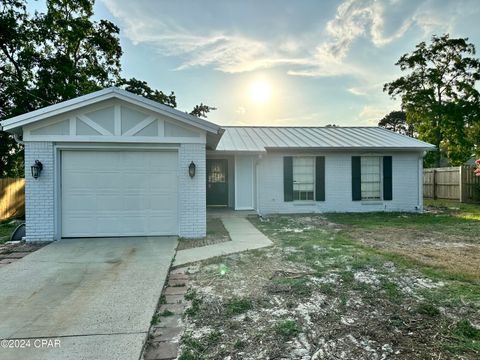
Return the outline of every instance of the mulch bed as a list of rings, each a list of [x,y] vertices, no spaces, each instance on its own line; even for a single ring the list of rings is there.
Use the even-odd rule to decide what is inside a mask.
[[[0,245],[0,267],[7,265],[20,259],[41,248],[50,242],[34,243],[28,243],[24,242],[12,243],[8,242]]]
[[[179,239],[177,251],[217,244],[229,241],[231,241],[231,239],[228,232],[225,228],[221,219],[217,218],[207,218],[207,237],[200,239]]]

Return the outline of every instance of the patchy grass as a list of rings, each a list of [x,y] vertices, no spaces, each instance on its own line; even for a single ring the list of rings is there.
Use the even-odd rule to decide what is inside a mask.
[[[401,257],[409,259],[421,264],[430,266],[431,276],[441,268],[460,279],[478,279],[480,272],[480,238],[479,234],[480,220],[480,204],[463,204],[441,201],[430,201],[426,203],[426,213],[422,214],[398,213],[373,213],[366,216],[362,214],[326,214],[328,220],[339,224],[343,227],[350,238],[368,246],[387,253],[393,256],[397,254]]]
[[[276,333],[280,336],[285,340],[289,340],[294,337],[298,335],[301,331],[301,327],[295,321],[291,320],[284,320],[275,325],[274,329]]]
[[[190,301],[191,301],[191,306],[185,310],[184,315],[190,317],[194,317],[198,314],[200,309],[200,305],[202,304],[202,299],[200,298],[195,290],[189,290],[185,295],[185,300]]]
[[[154,314],[151,320],[151,325],[155,325],[159,323],[160,321],[160,314]]]
[[[457,322],[449,340],[446,345],[451,352],[461,354],[465,352],[465,348],[477,354],[480,354],[480,330],[472,325],[468,320],[464,319],[458,322]]]
[[[253,305],[251,300],[250,299],[240,298],[236,298],[227,302],[225,308],[227,315],[237,315],[242,314],[253,308]]]
[[[0,244],[10,240],[10,237],[15,229],[18,225],[17,223],[11,224],[10,225],[11,220],[0,222]]]
[[[476,246],[479,240],[472,227],[480,224],[475,218],[476,207],[464,206],[453,209],[439,205],[426,214],[339,214],[292,216],[277,216],[251,219],[252,223],[274,241],[274,247],[213,259],[202,263],[189,280],[192,288],[186,296],[193,302],[185,319],[188,336],[181,346],[181,359],[300,358],[393,358],[397,359],[434,358],[477,359],[479,354],[480,310],[480,275],[475,269],[442,263],[437,256],[433,262],[407,254],[423,250],[426,242],[418,240],[428,237],[431,244],[456,247],[460,243]],[[227,268],[227,272],[219,272],[220,265]],[[463,254],[463,260],[470,259],[468,254]],[[436,247],[432,245],[429,251],[433,253]],[[368,242],[367,235],[374,239]]]
[[[220,342],[222,334],[218,331],[212,331],[205,336],[200,339],[196,338],[189,334],[183,335],[180,342],[183,347],[183,351],[178,360],[199,360],[203,359],[206,354],[207,350],[211,347],[216,345]]]
[[[173,316],[174,314],[173,312],[167,309],[166,309],[159,314],[162,317],[166,317]]]
[[[433,305],[429,303],[419,303],[417,306],[417,312],[420,314],[424,315],[431,316],[431,317],[440,315],[440,310],[436,307]]]

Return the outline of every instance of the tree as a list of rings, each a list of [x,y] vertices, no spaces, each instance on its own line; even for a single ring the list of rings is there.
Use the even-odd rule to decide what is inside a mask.
[[[29,14],[26,6],[27,0],[1,0],[0,5],[0,120],[11,117],[95,91],[113,85],[121,86],[127,90],[172,107],[177,107],[176,98],[173,92],[168,95],[161,91],[152,89],[145,81],[121,78],[121,60],[122,51],[119,39],[119,27],[107,20],[92,21],[94,0],[48,0],[46,13]],[[22,146],[16,143],[12,136],[4,132],[0,132],[0,177],[9,176],[23,176],[23,155]],[[214,108],[201,104],[196,111],[204,115]]]
[[[393,111],[386,115],[379,121],[378,126],[383,127],[394,132],[412,137],[416,137],[415,136],[413,125],[407,124],[406,113],[403,111]]]
[[[97,22],[89,20],[93,14],[93,1],[83,0],[49,0],[46,14],[36,13],[32,16],[26,11],[26,0],[3,0],[0,6],[0,119],[14,116],[100,89],[113,84],[120,74],[120,59],[122,52],[118,39],[119,29],[113,23],[103,20]],[[2,132],[0,151],[0,176],[18,176],[23,174],[22,149],[9,134]]]
[[[199,104],[201,105],[196,105],[192,111],[191,110],[190,115],[192,115],[203,118],[207,118],[207,113],[208,113],[217,109],[214,107],[209,106],[202,103]]]
[[[152,89],[146,82],[133,78],[128,80],[126,79],[122,79],[118,82],[117,86],[122,87],[128,91],[147,98],[169,106],[173,108],[177,106],[175,93],[173,92],[167,95],[161,91]]]
[[[407,124],[414,127],[420,139],[427,141],[435,145],[437,149],[433,154],[429,154],[426,159],[427,164],[440,164],[441,151],[446,154],[451,164],[458,165],[466,161],[480,145],[480,129],[479,121],[480,95],[475,86],[480,77],[480,60],[474,57],[475,53],[475,46],[468,42],[468,38],[451,39],[448,34],[439,37],[433,36],[430,45],[423,42],[419,43],[411,54],[404,54],[396,64],[403,71],[408,73],[394,81],[384,85],[384,89],[392,98],[401,97],[402,107],[405,111]]]

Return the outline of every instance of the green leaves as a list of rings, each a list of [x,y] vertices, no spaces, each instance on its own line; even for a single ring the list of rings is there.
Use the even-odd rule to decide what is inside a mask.
[[[384,85],[384,90],[393,98],[400,97],[402,101],[402,107],[406,114],[406,124],[414,127],[420,138],[437,146],[437,152],[432,160],[438,167],[440,160],[440,152],[445,153],[451,164],[456,165],[462,164],[471,157],[475,149],[480,147],[480,139],[477,128],[480,121],[480,95],[474,84],[480,79],[480,59],[473,57],[475,53],[475,46],[468,42],[468,38],[459,38],[453,39],[447,34],[439,37],[434,35],[429,45],[424,42],[419,43],[411,54],[404,54],[395,65],[408,74]]]
[[[159,90],[153,89],[145,82],[135,78],[125,79],[121,77],[121,62],[122,50],[119,39],[120,28],[106,19],[92,20],[94,0],[47,0],[47,12],[31,14],[27,12],[27,0],[1,0],[0,9],[0,120],[22,114],[104,88],[115,85],[123,87],[127,90],[163,104],[173,107],[177,106],[175,93],[167,94]],[[0,131],[0,176],[23,176],[23,156],[22,147],[16,143],[9,134]],[[206,113],[216,109],[207,105],[201,104],[193,108],[192,115],[206,117]]]
[[[413,125],[407,123],[406,114],[404,111],[393,111],[386,115],[379,121],[378,125],[394,132],[395,132],[412,137],[416,137]]]

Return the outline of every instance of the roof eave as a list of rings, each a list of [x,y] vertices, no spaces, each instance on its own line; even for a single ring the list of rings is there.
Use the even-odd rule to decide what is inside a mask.
[[[435,147],[265,147],[266,151],[302,151],[346,151],[344,150],[353,151],[400,151],[407,152],[411,151],[418,152],[427,151],[431,151],[435,150]]]
[[[180,111],[154,101],[118,88],[112,87],[72,99],[8,119],[2,121],[3,130],[9,132],[15,132],[14,129],[54,116],[80,108],[98,102],[115,98],[129,102],[153,111],[159,112],[178,120],[189,124],[211,133],[220,135],[222,128],[218,125],[208,121]]]

